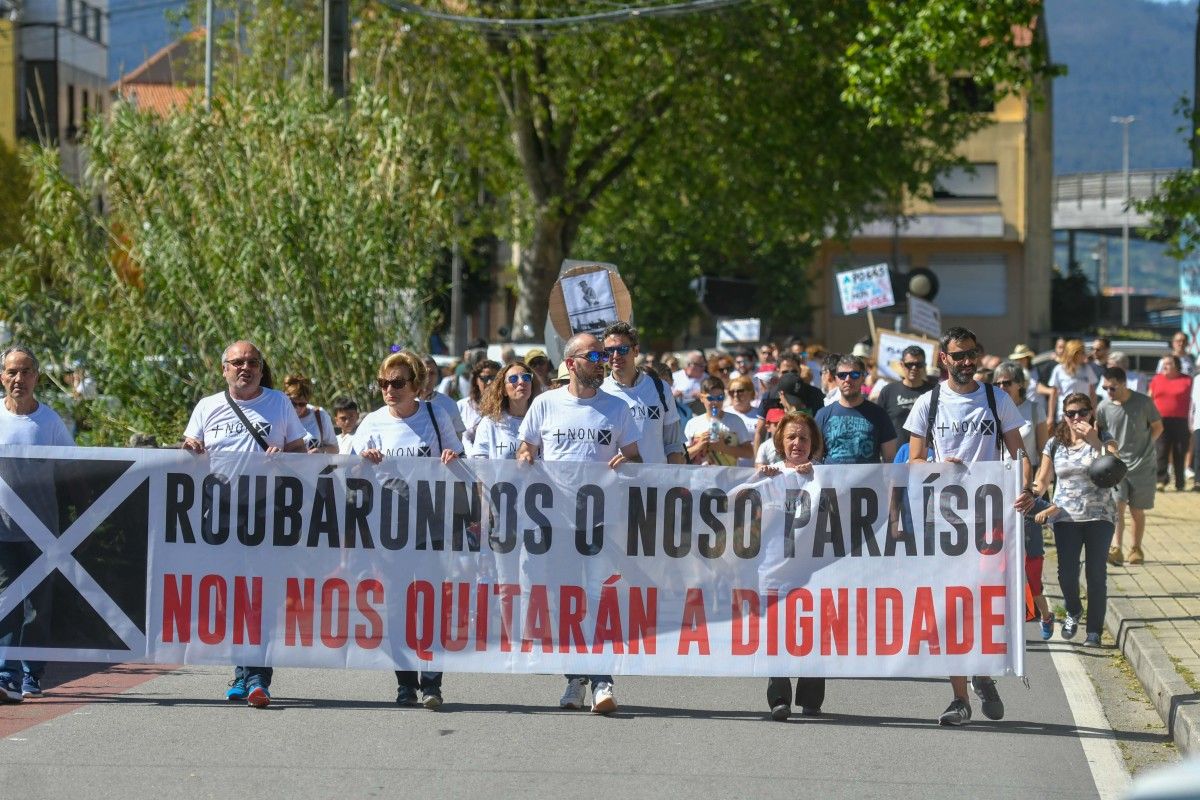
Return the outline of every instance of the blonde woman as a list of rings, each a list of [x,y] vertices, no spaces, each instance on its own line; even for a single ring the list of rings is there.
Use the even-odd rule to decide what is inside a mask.
[[[1087,366],[1086,352],[1082,341],[1078,339],[1069,339],[1065,344],[1058,363],[1051,373],[1048,383],[1051,392],[1048,403],[1050,424],[1054,422],[1062,416],[1062,400],[1068,395],[1078,393],[1088,395],[1094,407],[1096,400],[1097,377],[1094,370]]]
[[[334,423],[329,413],[320,407],[311,405],[313,386],[311,379],[299,374],[289,374],[284,379],[284,392],[288,397],[306,432],[304,440],[308,453],[321,453],[336,454],[340,451]]]

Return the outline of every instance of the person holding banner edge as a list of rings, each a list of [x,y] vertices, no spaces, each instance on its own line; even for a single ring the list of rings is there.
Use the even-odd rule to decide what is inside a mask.
[[[263,386],[264,360],[261,351],[250,341],[237,341],[227,347],[222,356],[222,373],[227,385],[226,390],[201,399],[194,409],[185,430],[182,448],[196,455],[211,453],[293,452],[302,453],[307,451],[304,439],[307,434],[289,397],[282,392]],[[274,669],[262,666],[237,666],[225,698],[231,701],[245,700],[251,707],[264,708],[271,703],[270,686]]]
[[[642,463],[637,441],[639,429],[625,401],[600,390],[604,380],[604,366],[609,356],[595,335],[584,333],[571,337],[564,346],[563,364],[569,372],[569,382],[564,390],[545,392],[534,399],[520,426],[517,460],[523,464],[532,464],[541,446],[544,461],[588,461],[608,464],[613,469],[626,462]],[[566,710],[583,708],[586,687],[590,680],[592,688],[592,713],[607,714],[617,710],[612,675],[566,675],[567,687],[558,705]]]
[[[904,426],[910,433],[910,463],[924,463],[927,445],[932,447],[935,459],[944,463],[967,463],[1001,460],[1004,447],[1014,461],[1020,459],[1024,489],[1013,505],[1022,514],[1034,504],[1034,495],[1031,489],[1032,469],[1029,457],[1025,452],[1020,429],[1025,422],[1010,395],[988,384],[982,385],[974,379],[982,349],[975,334],[966,328],[952,326],[941,336],[939,359],[949,377],[917,399]],[[971,720],[971,712],[966,676],[949,676],[954,699],[937,720],[941,726],[962,726]],[[984,715],[991,720],[1003,719],[1004,707],[993,679],[988,676],[974,676],[971,681],[972,689],[981,700]]]
[[[435,457],[447,464],[463,455],[463,447],[449,414],[435,409],[433,403],[419,399],[426,382],[425,365],[419,356],[409,351],[401,351],[389,355],[379,366],[377,383],[385,405],[365,416],[357,430],[349,450],[378,465],[387,457]],[[397,688],[396,703],[401,706],[416,706],[420,690],[420,704],[431,710],[438,710],[443,703],[442,688],[443,673],[396,669]]]

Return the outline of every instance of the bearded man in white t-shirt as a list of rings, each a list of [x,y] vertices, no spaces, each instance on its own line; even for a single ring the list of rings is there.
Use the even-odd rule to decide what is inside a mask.
[[[613,469],[626,462],[642,463],[637,441],[641,431],[624,400],[599,390],[604,380],[604,368],[608,355],[599,339],[590,334],[578,334],[566,342],[563,363],[571,376],[566,387],[541,393],[532,402],[520,426],[517,459],[519,463],[532,464],[541,446],[544,461],[606,462]],[[607,714],[617,710],[612,675],[567,675],[568,686],[560,702],[560,708],[582,709],[587,683],[592,683],[593,713]]]
[[[0,378],[6,394],[0,408],[0,445],[71,446],[75,444],[64,423],[54,410],[37,400],[35,390],[40,376],[39,361],[27,347],[15,345],[0,353]],[[3,467],[4,478],[11,488],[20,490],[21,499],[40,520],[56,520],[58,516],[52,465],[36,462],[22,462],[20,467]],[[17,614],[9,629],[3,626],[14,614],[0,620],[0,646],[19,646],[36,638],[50,628],[52,595],[48,581],[34,589],[22,603],[25,613]],[[42,552],[6,511],[0,510],[0,588],[10,585]],[[43,696],[40,681],[46,662],[0,661],[0,702],[17,703],[26,698]]]
[[[194,409],[184,432],[183,449],[198,455],[207,453],[217,455],[290,452],[303,453],[307,450],[304,440],[306,432],[288,396],[282,392],[261,386],[264,361],[261,351],[250,341],[238,341],[228,346],[222,356],[222,373],[228,389],[201,399]],[[246,700],[251,707],[264,708],[269,705],[272,667],[238,666],[225,698],[231,701]]]
[[[933,449],[933,461],[960,464],[1001,460],[1003,446],[1014,460],[1021,459],[1025,488],[1013,506],[1022,513],[1033,505],[1034,497],[1029,487],[1032,480],[1031,462],[1024,452],[1020,429],[1025,421],[1007,393],[973,379],[983,350],[973,332],[963,327],[952,327],[941,336],[939,359],[949,378],[917,399],[903,427],[910,432],[910,463],[926,462],[927,447]],[[950,676],[954,699],[939,719],[939,724],[961,726],[971,719],[971,711],[966,676]],[[983,714],[994,721],[1003,718],[1004,708],[993,679],[988,676],[976,676],[971,679],[972,690],[981,698]],[[930,408],[937,399],[931,419]]]

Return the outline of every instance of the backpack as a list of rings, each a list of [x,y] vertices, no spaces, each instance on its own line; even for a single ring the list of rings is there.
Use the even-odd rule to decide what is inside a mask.
[[[993,417],[997,451],[1001,452],[1003,448],[1003,441],[997,407],[994,388],[991,384],[983,383],[989,409]],[[932,448],[934,423],[939,402],[941,382],[938,382],[932,390],[927,420],[925,439],[927,446]]]

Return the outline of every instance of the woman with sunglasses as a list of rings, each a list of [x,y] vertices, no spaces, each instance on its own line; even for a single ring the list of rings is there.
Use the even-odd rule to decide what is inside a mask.
[[[483,394],[479,409],[482,417],[476,429],[473,444],[469,451],[470,457],[503,460],[515,459],[520,442],[518,435],[519,428],[531,401],[541,390],[540,383],[530,368],[522,361],[518,360],[503,367],[498,376]]]
[[[359,455],[374,464],[379,464],[386,458],[440,458],[443,463],[449,463],[462,455],[462,445],[447,414],[419,398],[426,380],[425,367],[420,357],[408,350],[389,355],[380,366],[376,380],[385,406],[365,415],[351,442],[351,452]],[[402,706],[418,705],[418,688],[421,693],[420,704],[433,711],[442,705],[442,673],[396,670],[397,687],[396,703]]]
[[[463,436],[464,443],[470,445],[473,440],[476,429],[481,419],[479,406],[484,392],[492,382],[501,368],[501,364],[491,360],[482,360],[472,368],[470,379],[470,390],[468,396],[463,398],[458,401],[459,414],[465,429]]]
[[[755,394],[753,384],[749,377],[737,377],[728,382],[726,406],[723,408],[726,413],[740,418],[748,431],[755,432],[761,421],[759,409],[754,407]],[[737,459],[737,465],[749,467],[754,466],[754,460],[752,456]]]
[[[1038,512],[1034,520],[1039,523],[1052,522],[1058,557],[1058,576],[1067,612],[1061,628],[1062,638],[1073,639],[1083,611],[1080,595],[1079,576],[1082,551],[1088,594],[1085,646],[1099,647],[1106,606],[1107,557],[1115,526],[1115,505],[1112,490],[1097,487],[1088,476],[1088,468],[1094,460],[1106,454],[1116,454],[1117,446],[1111,435],[1096,428],[1092,398],[1076,391],[1063,400],[1063,415],[1055,428],[1054,435],[1045,445],[1042,460],[1032,487],[1033,496],[1041,495],[1053,481],[1055,485],[1053,505]]]
[[[309,453],[323,453],[334,454],[338,453],[338,444],[333,422],[328,413],[322,407],[310,405],[313,388],[312,380],[299,374],[290,374],[284,377],[284,392],[288,397],[307,433],[304,439],[306,448]]]

